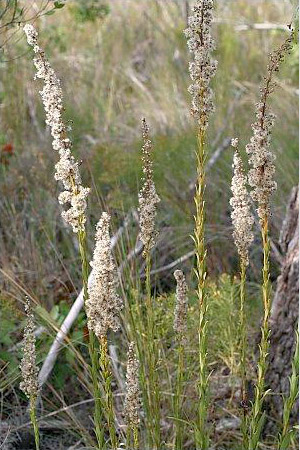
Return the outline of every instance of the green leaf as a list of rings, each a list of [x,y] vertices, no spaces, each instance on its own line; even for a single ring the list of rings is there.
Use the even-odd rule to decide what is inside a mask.
[[[55,13],[55,9],[53,9],[49,11],[44,14],[47,15],[49,16],[54,14]]]
[[[56,9],[60,9],[64,7],[65,5],[65,3],[62,3],[58,1],[56,1],[55,0],[54,5]]]

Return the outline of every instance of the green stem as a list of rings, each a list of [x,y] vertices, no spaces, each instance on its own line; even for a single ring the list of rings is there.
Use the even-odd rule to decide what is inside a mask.
[[[113,404],[113,398],[111,386],[111,375],[110,362],[108,354],[107,337],[105,336],[100,339],[100,367],[104,385],[105,399],[106,416],[109,432],[111,443],[111,449],[116,450],[118,447],[118,441],[116,433],[115,424],[115,418]]]
[[[250,423],[249,450],[256,450],[258,447],[260,436],[263,426],[265,415],[263,411],[263,403],[265,398],[268,393],[265,389],[265,378],[267,367],[267,359],[270,343],[270,336],[269,321],[271,309],[271,291],[269,262],[270,256],[270,243],[268,233],[268,220],[266,216],[262,222],[261,234],[262,232],[263,254],[263,266],[262,273],[263,277],[262,290],[264,313],[261,331],[261,339],[259,349],[259,357],[257,365],[257,369],[258,371],[254,402],[252,407]]]
[[[138,428],[137,427],[133,427],[133,448],[136,450],[140,449],[139,448],[138,430]]]
[[[295,429],[291,426],[290,421],[290,417],[294,406],[298,396],[299,396],[299,336],[297,332],[296,337],[296,345],[294,357],[292,363],[292,371],[291,375],[289,379],[290,391],[288,396],[284,399],[283,406],[282,429],[281,433],[279,433],[278,439],[277,450],[286,450],[290,448],[290,445],[295,435]]]
[[[183,427],[181,413],[180,413],[182,406],[183,400],[182,402],[183,389],[184,367],[184,348],[182,340],[182,336],[179,336],[178,354],[177,371],[176,387],[175,391],[174,404],[175,431],[175,444],[174,448],[177,450],[181,450],[183,447]]]
[[[126,448],[128,449],[132,448],[132,427],[128,425],[126,431]]]
[[[139,449],[138,428],[136,426],[128,426],[126,432],[126,447],[128,450],[132,449],[137,450]]]
[[[95,405],[94,410],[94,420],[95,432],[99,449],[101,450],[105,447],[104,432],[102,425],[103,413],[102,415],[101,397],[101,393],[98,378],[99,371],[98,352],[96,343],[97,343],[94,333],[89,330],[89,351],[91,362],[91,375],[93,387],[93,392]],[[86,237],[85,231],[79,231],[78,234],[79,247],[82,265],[83,294],[85,303],[88,298],[88,285],[89,267],[87,258]]]
[[[248,437],[247,414],[247,410],[248,402],[246,380],[246,352],[247,348],[246,327],[245,304],[245,295],[246,273],[246,265],[242,260],[240,263],[240,273],[241,277],[240,284],[240,315],[239,319],[240,337],[240,365],[241,387],[241,406],[243,410],[241,425],[241,430],[243,438],[243,447],[247,449],[248,443]]]
[[[38,450],[40,449],[39,442],[39,430],[36,415],[36,398],[35,396],[31,396],[30,399],[30,419],[33,426],[34,432],[35,442],[36,450]]]
[[[198,298],[199,310],[199,325],[198,329],[199,349],[199,357],[198,402],[198,418],[195,433],[196,448],[206,450],[209,445],[209,434],[207,430],[208,391],[209,375],[207,369],[207,328],[208,324],[207,313],[206,274],[206,254],[204,230],[205,216],[205,201],[204,197],[205,189],[205,166],[206,162],[205,139],[205,130],[200,128],[198,135],[198,143],[196,156],[197,158],[197,183],[195,197],[194,199],[196,207],[194,239],[196,254],[196,266],[197,286],[196,293]]]
[[[150,414],[149,421],[149,429],[151,437],[151,448],[156,449],[160,449],[161,442],[160,427],[160,394],[157,370],[158,358],[158,351],[157,344],[154,340],[154,316],[151,292],[151,279],[150,275],[151,269],[151,261],[150,250],[145,250],[146,264],[146,279],[145,283],[146,291],[146,315],[147,331],[145,337],[144,350],[145,348],[147,353],[148,377],[147,381],[148,399],[148,405]]]

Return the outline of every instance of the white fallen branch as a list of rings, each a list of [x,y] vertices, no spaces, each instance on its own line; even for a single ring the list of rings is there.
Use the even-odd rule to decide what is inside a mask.
[[[69,312],[57,333],[55,338],[45,359],[41,369],[39,373],[39,383],[41,387],[47,380],[53,368],[59,352],[64,341],[74,322],[75,321],[84,305],[83,291],[82,289],[74,302]],[[128,225],[130,221],[131,216],[135,216],[135,210],[128,212],[123,224],[111,239],[111,248],[113,249],[116,245],[122,234],[124,230]],[[93,273],[93,269],[90,274],[88,280],[89,284]]]
[[[235,25],[234,27],[235,31],[242,31],[253,30],[253,29],[257,30],[261,30],[265,31],[274,30],[290,31],[287,25],[282,24],[270,23],[255,23],[251,24],[245,24]]]
[[[194,256],[195,252],[195,250],[192,250],[174,261],[173,262],[158,268],[151,271],[150,274],[152,275],[166,271],[172,269],[183,262]],[[145,278],[146,274],[144,273],[142,273],[140,277]]]

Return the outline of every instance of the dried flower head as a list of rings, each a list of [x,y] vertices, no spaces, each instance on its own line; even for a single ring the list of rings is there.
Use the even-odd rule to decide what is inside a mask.
[[[57,181],[61,181],[65,190],[59,197],[59,202],[62,204],[69,203],[69,209],[61,214],[64,220],[71,225],[74,232],[83,231],[86,220],[85,211],[87,205],[86,199],[90,189],[82,187],[78,164],[71,152],[72,142],[67,137],[66,132],[67,130],[62,118],[63,106],[63,96],[60,81],[57,76],[46,57],[43,51],[38,44],[38,33],[34,27],[30,24],[25,24],[24,29],[28,44],[33,47],[35,55],[33,61],[37,71],[34,78],[40,78],[44,80],[44,86],[40,93],[46,115],[46,124],[50,127],[53,140],[52,145],[54,150],[58,151],[60,158],[59,162],[55,165],[56,171],[54,176]]]
[[[36,398],[38,394],[39,389],[38,380],[38,372],[39,370],[36,364],[36,351],[35,347],[34,322],[34,317],[29,299],[26,296],[25,306],[25,310],[27,317],[27,322],[24,330],[23,351],[23,357],[20,366],[23,381],[20,384],[20,389],[25,393],[28,398]]]
[[[214,39],[212,39],[211,32],[213,0],[198,0],[193,8],[193,13],[188,20],[188,27],[184,32],[188,40],[188,48],[193,55],[194,61],[190,63],[189,68],[190,76],[193,82],[189,87],[189,91],[192,96],[192,105],[191,112],[197,121],[202,129],[207,128],[208,124],[209,115],[214,111],[213,96],[212,90],[209,86],[212,77],[215,75],[217,67],[217,61],[212,58],[211,54],[215,47]]]
[[[256,105],[256,122],[252,124],[253,134],[248,145],[246,146],[246,150],[249,156],[249,163],[252,167],[249,171],[248,180],[249,184],[252,188],[251,195],[252,199],[258,203],[258,215],[261,221],[267,219],[270,213],[270,196],[276,189],[278,184],[272,179],[275,172],[275,168],[274,164],[275,156],[270,150],[271,130],[274,124],[275,115],[271,112],[267,102],[270,95],[273,91],[275,86],[273,79],[274,73],[278,72],[280,64],[283,60],[286,53],[290,51],[292,37],[289,37],[278,50],[271,54],[268,67],[268,72],[260,89],[261,97],[259,101]]]
[[[152,143],[149,137],[149,128],[145,119],[142,119],[142,133],[144,144],[142,148],[143,178],[143,185],[139,193],[139,214],[140,234],[140,238],[144,245],[144,256],[154,246],[157,233],[155,229],[156,205],[160,202],[160,198],[157,195],[153,178],[153,173],[151,156],[152,148]]]
[[[109,328],[114,331],[118,330],[120,325],[119,320],[119,314],[122,307],[122,302],[117,293],[117,271],[112,256],[109,230],[110,216],[104,211],[96,227],[96,234],[95,238],[96,242],[92,261],[90,264],[93,268],[91,280],[88,289],[88,298],[85,305],[88,322],[88,328],[93,331],[99,339],[105,337]]]
[[[174,316],[174,323],[173,327],[175,332],[182,336],[182,335],[186,334],[187,328],[187,309],[188,305],[187,292],[188,288],[185,279],[184,273],[181,270],[177,270],[173,273],[177,283],[176,292],[176,300]]]
[[[128,359],[127,365],[126,380],[126,394],[124,406],[124,412],[125,420],[127,425],[133,427],[137,427],[140,421],[139,417],[140,403],[139,373],[139,362],[136,355],[134,342],[131,342],[128,351],[127,355]]]
[[[242,263],[246,266],[249,264],[249,260],[248,256],[249,248],[254,238],[252,230],[254,219],[251,213],[250,202],[250,198],[247,189],[247,178],[244,172],[242,160],[237,149],[235,150],[233,161],[233,174],[231,188],[233,195],[230,200],[230,204],[232,207],[232,211],[231,216],[234,229],[233,233],[234,241],[238,251]],[[235,148],[237,148],[236,144]]]

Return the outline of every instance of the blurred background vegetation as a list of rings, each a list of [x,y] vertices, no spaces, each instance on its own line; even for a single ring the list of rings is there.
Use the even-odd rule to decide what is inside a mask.
[[[73,237],[62,221],[57,201],[58,188],[53,178],[56,155],[52,150],[49,130],[45,128],[43,112],[31,57],[21,28],[26,20],[38,26],[41,44],[61,80],[64,94],[65,114],[86,185],[92,188],[88,213],[91,253],[93,245],[94,226],[104,208],[113,215],[113,233],[121,226],[128,211],[136,209],[141,174],[140,153],[140,119],[145,116],[150,125],[154,144],[155,179],[161,200],[158,217],[160,236],[155,253],[154,268],[159,269],[191,251],[193,246],[190,236],[193,229],[193,192],[189,186],[195,180],[195,128],[189,113],[190,96],[186,90],[189,84],[188,63],[190,58],[183,33],[192,2],[188,0],[132,0],[0,1],[0,7],[0,239],[0,282],[1,294],[0,369],[3,376],[1,393],[6,410],[5,419],[10,415],[10,402],[17,402],[19,348],[14,345],[21,340],[23,324],[22,304],[26,293],[38,306],[38,325],[48,326],[40,341],[40,359],[45,355],[52,339],[51,335],[66,315],[80,287],[80,264]],[[207,217],[208,273],[214,290],[219,282],[227,290],[237,270],[237,255],[232,241],[229,203],[232,151],[228,144],[229,138],[239,137],[242,150],[249,140],[260,83],[266,70],[268,54],[287,37],[287,24],[295,21],[296,2],[286,0],[217,0],[213,30],[217,45],[218,72],[213,82],[216,108],[209,131],[209,153],[220,153],[207,178]],[[278,86],[272,98],[272,106],[277,117],[271,146],[277,157],[276,174],[278,189],[274,197],[271,225],[273,242],[272,277],[277,278],[279,267],[276,249],[288,195],[298,176],[298,44],[296,39],[277,79]],[[73,353],[65,351],[61,356],[49,389],[53,394],[51,409],[59,408],[64,402],[59,391],[73,373],[78,374]],[[256,229],[256,239],[251,251],[250,284],[251,306],[259,315],[259,301],[256,284],[260,278],[260,236]],[[226,332],[232,305],[219,303],[224,312],[218,326],[224,333],[222,343],[226,351],[216,343],[216,357],[231,362],[234,337]],[[138,232],[134,219],[123,235],[115,254],[118,266],[135,246]],[[123,288],[129,292],[143,269],[141,257],[136,257],[124,272]],[[163,270],[155,277],[158,295],[167,296],[174,288],[172,270]],[[82,314],[72,332],[72,343],[84,345],[84,318]],[[190,278],[194,261],[191,256],[181,265]],[[75,432],[80,434],[81,425],[70,413]],[[75,401],[77,393],[73,390],[71,398]]]

